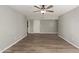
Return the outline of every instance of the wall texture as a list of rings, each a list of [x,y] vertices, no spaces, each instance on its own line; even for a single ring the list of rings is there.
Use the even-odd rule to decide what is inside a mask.
[[[59,31],[59,36],[63,38],[67,41],[69,42],[78,48],[79,48],[79,7],[77,8],[76,8],[73,10],[61,16],[60,17],[59,22],[59,26],[58,33]]]
[[[40,33],[50,33],[54,34],[57,33],[57,21],[55,20],[40,20]]]
[[[7,6],[0,6],[0,52],[1,52],[7,48],[15,42],[23,38],[27,35],[27,28],[26,23],[27,23],[24,15],[22,15],[14,10],[13,10]]]

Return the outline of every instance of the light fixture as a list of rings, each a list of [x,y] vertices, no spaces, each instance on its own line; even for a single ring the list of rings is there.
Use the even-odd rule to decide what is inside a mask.
[[[50,6],[45,5],[35,6],[37,5],[33,6],[38,9],[40,9],[33,12],[41,12],[39,13],[44,14],[48,12],[52,12],[51,13],[55,11],[51,10],[48,10],[54,6],[52,5],[48,5]]]
[[[41,10],[41,14],[45,14],[46,12],[46,10]]]

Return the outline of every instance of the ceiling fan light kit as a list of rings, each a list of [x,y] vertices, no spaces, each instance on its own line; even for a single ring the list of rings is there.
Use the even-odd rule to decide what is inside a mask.
[[[46,10],[41,10],[41,14],[45,14],[46,12]]]

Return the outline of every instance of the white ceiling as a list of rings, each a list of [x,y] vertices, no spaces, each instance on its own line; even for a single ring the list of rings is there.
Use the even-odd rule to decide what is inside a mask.
[[[32,5],[12,5],[14,6],[9,6],[12,8],[16,10],[25,15],[30,19],[52,19],[53,20],[58,19],[59,16],[64,14],[65,13],[66,13],[71,10],[77,7],[76,5],[54,5],[54,7],[49,10],[53,10],[55,12],[51,13],[46,13],[45,15],[41,15],[41,13],[40,12],[36,13],[32,11],[34,11],[39,10]]]

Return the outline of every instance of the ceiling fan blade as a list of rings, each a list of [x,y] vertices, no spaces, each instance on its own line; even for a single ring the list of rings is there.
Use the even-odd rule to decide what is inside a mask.
[[[38,11],[33,11],[35,12],[39,12],[41,10],[36,10]]]
[[[49,9],[53,7],[53,5],[51,5],[46,8],[47,9]]]
[[[41,9],[41,8],[37,6],[33,6],[39,9]]]
[[[49,10],[45,10],[48,12],[53,12],[55,11]]]

